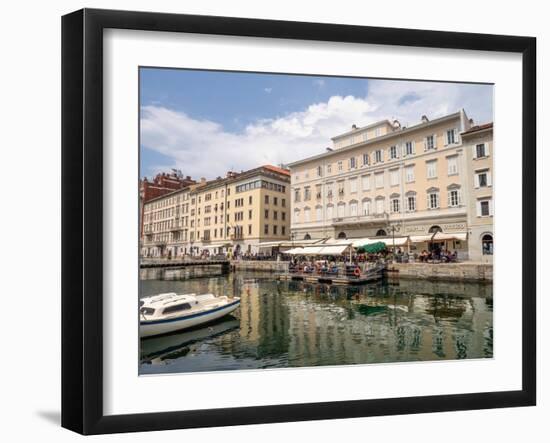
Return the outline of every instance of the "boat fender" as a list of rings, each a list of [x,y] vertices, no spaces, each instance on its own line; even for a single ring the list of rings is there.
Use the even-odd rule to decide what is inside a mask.
[[[360,272],[359,268],[355,268],[353,272],[354,276],[358,277],[360,276]]]

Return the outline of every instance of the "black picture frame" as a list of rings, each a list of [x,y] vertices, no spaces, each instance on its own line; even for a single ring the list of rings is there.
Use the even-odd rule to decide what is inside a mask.
[[[525,406],[536,405],[536,182],[536,38],[526,37],[402,29],[173,14],[83,9],[64,16],[62,20],[62,426],[83,434],[94,434],[328,419]],[[522,130],[523,189],[522,214],[523,225],[522,302],[522,390],[478,393],[264,406],[106,416],[103,411],[102,256],[103,134],[103,31],[108,28],[307,40],[508,52],[521,54],[523,67]]]

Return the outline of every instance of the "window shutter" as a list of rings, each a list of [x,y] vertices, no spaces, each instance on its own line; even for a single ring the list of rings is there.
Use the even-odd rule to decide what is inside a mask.
[[[489,147],[489,143],[484,143],[485,147],[485,155],[488,156],[490,155]]]
[[[412,143],[412,153],[414,154],[416,153],[415,148],[415,141],[410,142]]]
[[[481,203],[482,202],[478,201],[476,203],[476,213],[477,217],[480,217],[481,215]]]
[[[493,201],[491,198],[489,201],[489,215],[492,216],[494,215],[493,210]]]
[[[434,134],[432,135],[433,139],[433,148],[436,149],[437,149],[437,134]]]
[[[451,195],[452,195],[451,191],[449,191],[447,192],[448,198],[448,207],[451,207],[452,206],[452,202]]]
[[[475,159],[476,159],[477,155],[477,150],[475,142],[472,146],[472,158]]]
[[[492,185],[492,181],[491,172],[489,171],[486,172],[487,178],[487,185],[490,186]]]
[[[400,148],[402,155],[402,157],[406,157],[406,144],[402,144],[401,146],[400,144]],[[398,147],[399,149],[399,144]]]
[[[458,128],[454,128],[456,129],[453,129],[454,134],[452,135],[454,135],[454,139],[455,143],[459,143],[459,133]]]
[[[427,138],[428,137],[424,138],[424,151],[427,151],[428,147]]]

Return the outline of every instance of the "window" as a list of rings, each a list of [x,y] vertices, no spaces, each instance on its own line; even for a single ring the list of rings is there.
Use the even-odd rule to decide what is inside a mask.
[[[439,194],[437,191],[433,191],[428,193],[428,208],[431,209],[435,209],[439,208]]]
[[[376,200],[376,212],[377,214],[381,214],[384,213],[384,199],[381,198]]]
[[[266,195],[264,197],[264,202],[265,204],[269,204],[269,197],[270,196]]]
[[[285,236],[286,234],[286,228],[287,227],[283,226],[281,228],[281,235]]]
[[[320,177],[322,176],[322,168],[323,167],[319,166],[317,168],[317,176]]]
[[[411,183],[415,181],[414,169],[414,165],[410,165],[405,167],[405,178],[407,183]]]
[[[436,178],[437,176],[437,161],[435,160],[431,161],[426,162],[427,174],[427,178],[429,179]]]
[[[405,143],[405,155],[409,156],[414,154],[414,142],[410,141],[409,141]]]
[[[305,208],[304,211],[304,220],[305,222],[309,222],[310,220],[310,210],[309,208]]]
[[[337,165],[338,169],[338,171],[342,171],[343,169],[343,165],[342,161],[338,161]]]
[[[369,164],[369,154],[365,153],[365,155],[364,153],[362,157],[363,161],[363,165],[365,166],[368,166]]]
[[[457,143],[456,136],[456,130],[454,129],[450,129],[446,131],[446,139],[447,143],[446,144],[448,145]]]
[[[295,209],[294,212],[294,221],[295,223],[299,223],[300,221],[300,211],[299,209]]]
[[[358,204],[356,201],[352,201],[349,206],[349,210],[350,216],[357,216],[358,214]]]
[[[382,150],[376,150],[375,153],[375,162],[378,163],[383,161],[383,157]]]
[[[435,139],[434,135],[430,135],[426,137],[425,144],[425,150],[431,150],[435,149]]]
[[[249,220],[252,219],[252,214],[253,214],[252,210],[249,210],[248,212],[248,216]]]
[[[252,201],[252,196],[249,196],[249,203],[251,206],[253,199]]]
[[[378,188],[383,188],[384,186],[384,173],[382,172],[380,173],[375,174],[375,187]]]
[[[311,191],[309,187],[306,187],[304,190],[304,201],[309,201],[311,198]]]
[[[343,218],[345,215],[345,204],[339,204],[337,209],[338,213],[337,215],[339,218]]]
[[[269,218],[269,210],[265,209],[267,210],[264,210],[264,218],[267,219]]]
[[[493,200],[489,199],[478,200],[478,216],[485,217],[492,216],[492,201]]]
[[[267,235],[269,234],[269,226],[270,225],[266,224],[264,226],[264,234]]]
[[[286,219],[286,212],[281,212],[281,218],[284,222]]]
[[[273,211],[273,216],[274,220],[277,220],[278,218],[278,213],[277,211]]]
[[[327,220],[331,220],[333,217],[333,207],[334,206],[331,205],[327,206],[326,214]]]
[[[491,185],[491,175],[488,169],[484,170],[481,170],[477,172],[476,171],[475,180],[475,186],[476,188],[480,188],[487,187]]]
[[[391,186],[395,186],[399,185],[400,182],[399,177],[399,169],[392,169],[394,170],[390,170],[390,184]]]
[[[484,143],[480,143],[482,144],[477,144],[475,147],[475,158],[480,158],[485,157],[487,156],[486,149],[486,144]]]
[[[458,189],[453,189],[448,191],[448,206],[451,207],[458,207],[460,204],[460,194]]]
[[[333,183],[328,183],[326,186],[326,193],[328,198],[331,198],[333,195],[333,187],[334,187]]]
[[[282,207],[286,207],[286,199],[282,198],[284,199],[281,199],[281,205]]]
[[[493,255],[493,239],[492,235],[488,234],[484,234],[482,238],[482,254],[485,255]]]
[[[185,310],[187,310],[191,309],[191,305],[188,303],[184,303],[180,304],[174,305],[163,309],[163,314],[169,314]]]
[[[397,213],[400,212],[400,201],[398,197],[395,197],[391,199],[391,210],[393,213]]]
[[[366,175],[368,176],[362,176],[362,190],[365,191],[369,191],[370,189],[370,175]]]
[[[406,197],[406,209],[408,212],[412,212],[416,211],[416,196],[414,195],[410,195]]]
[[[349,168],[351,169],[355,169],[357,166],[357,162],[355,157],[351,157],[349,160]]]
[[[448,171],[448,175],[457,175],[458,173],[458,156],[451,156],[447,158]]]
[[[278,235],[278,228],[277,230],[278,226],[276,225],[274,225],[273,228],[273,235]]]
[[[366,216],[369,215],[370,215],[371,210],[370,206],[371,202],[370,199],[366,199],[362,201],[362,215]]]
[[[345,191],[344,186],[344,182],[342,181],[338,183],[338,193],[341,198],[344,195]]]
[[[321,206],[317,206],[316,209],[316,221],[322,221],[322,208]]]
[[[299,202],[300,200],[300,189],[295,189],[294,194],[296,195],[294,196],[295,202]]]
[[[355,178],[349,180],[350,192],[351,193],[356,193],[357,191],[357,179]]]
[[[391,146],[390,149],[390,159],[396,159],[398,158],[397,151],[397,146]]]
[[[328,164],[326,168],[327,168],[327,174],[331,174],[332,172],[332,165],[330,164]]]

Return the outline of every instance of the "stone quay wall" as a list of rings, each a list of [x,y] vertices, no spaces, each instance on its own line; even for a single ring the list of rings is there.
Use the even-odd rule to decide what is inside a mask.
[[[252,271],[275,272],[284,272],[288,271],[289,263],[288,261],[274,261],[252,260],[232,260],[231,265],[232,269],[236,271]]]
[[[433,264],[429,263],[398,263],[388,264],[387,271],[388,279],[399,279],[403,278],[420,279],[429,279],[453,281],[463,281],[492,282],[493,278],[493,266],[490,264],[463,262],[465,263],[437,263]]]

